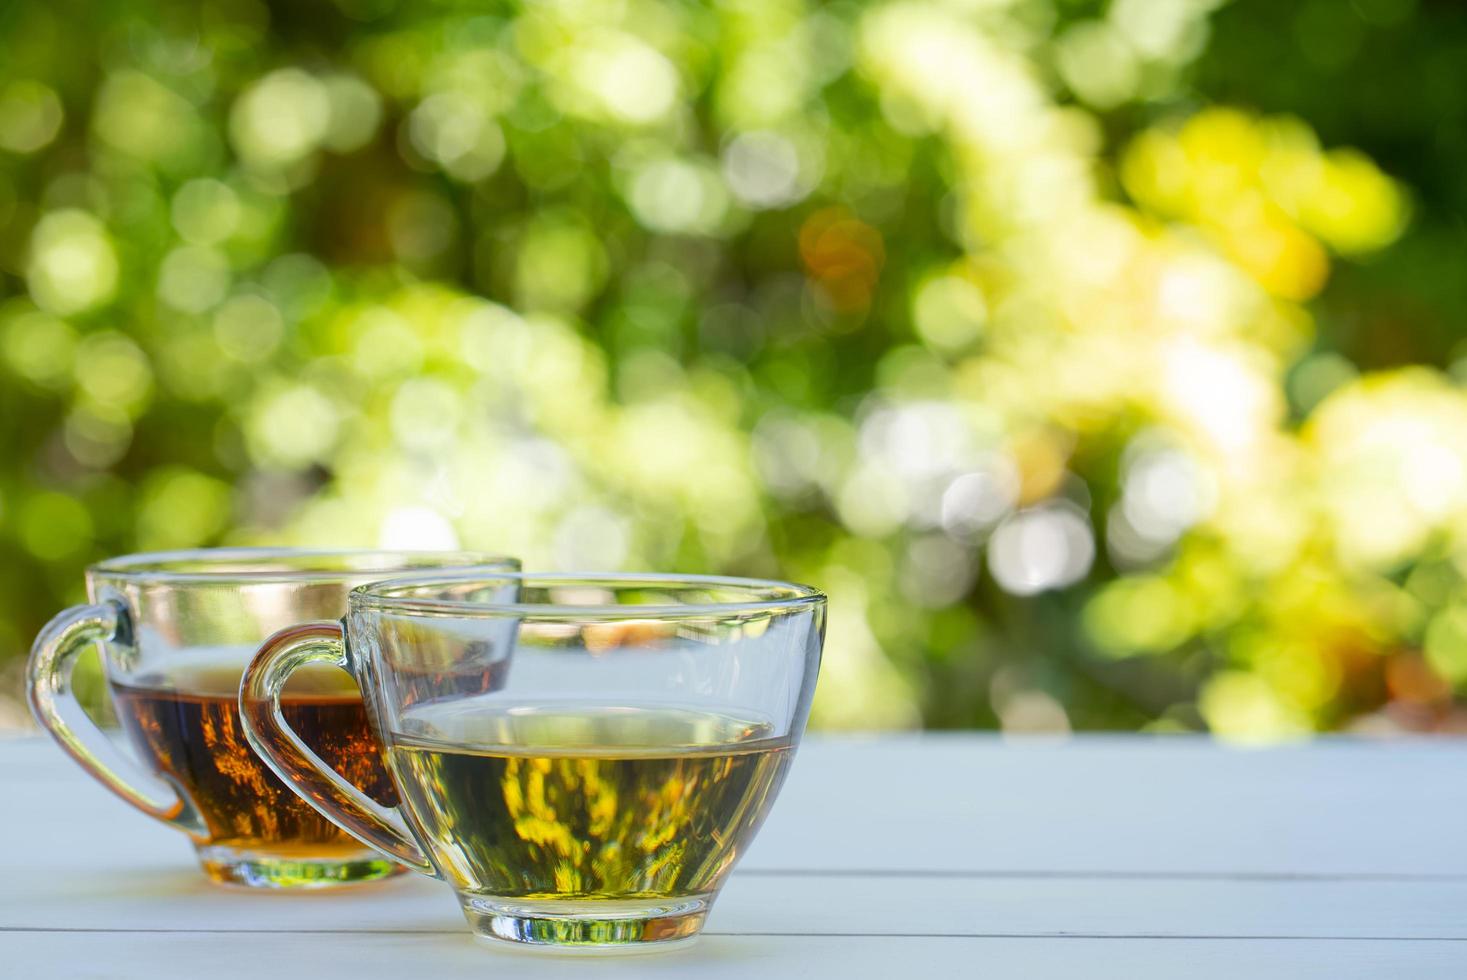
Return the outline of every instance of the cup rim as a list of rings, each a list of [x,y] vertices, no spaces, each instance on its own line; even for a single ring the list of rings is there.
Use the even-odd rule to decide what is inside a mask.
[[[633,572],[482,572],[475,573],[415,574],[357,586],[348,594],[348,609],[370,608],[411,613],[488,617],[503,616],[535,620],[675,619],[724,614],[770,613],[826,604],[827,594],[812,586],[780,580],[711,575]],[[755,591],[760,589],[790,593],[775,597],[719,602],[644,604],[635,605],[495,602],[396,595],[391,591],[477,581],[487,584],[500,581],[541,582],[602,587],[609,584],[658,586],[685,585],[690,587],[709,586]]]
[[[518,559],[483,552],[377,548],[314,549],[279,547],[225,547],[142,552],[108,558],[87,566],[88,577],[98,576],[135,584],[282,584],[307,582],[382,581],[399,573],[409,574],[458,569],[487,569],[500,566],[509,571],[520,567]],[[410,565],[414,561],[436,563]]]

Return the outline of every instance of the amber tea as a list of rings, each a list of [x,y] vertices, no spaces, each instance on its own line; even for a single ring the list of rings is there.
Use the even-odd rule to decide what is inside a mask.
[[[394,868],[305,803],[253,754],[240,725],[237,688],[243,665],[219,664],[178,669],[111,685],[120,720],[149,766],[172,779],[190,795],[208,827],[209,839],[199,845],[204,871],[219,881],[234,881],[238,877],[237,854],[266,856],[276,867],[302,861],[299,873],[308,875],[320,860],[351,862],[353,858],[380,865],[385,874]],[[347,674],[321,667],[294,676],[281,701],[285,717],[317,755],[378,802],[391,806],[397,801],[357,687]],[[210,846],[230,848],[229,859],[210,860]]]
[[[591,902],[608,911],[612,902],[675,908],[681,903],[705,905],[766,816],[792,755],[790,738],[769,738],[770,724],[698,711],[656,707],[488,707],[472,699],[408,709],[389,736],[389,760],[402,794],[404,812],[441,872],[454,884],[472,921],[475,896],[504,900],[558,900],[580,908]]]

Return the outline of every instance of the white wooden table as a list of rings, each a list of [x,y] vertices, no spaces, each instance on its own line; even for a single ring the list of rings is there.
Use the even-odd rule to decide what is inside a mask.
[[[1370,978],[1467,977],[1467,742],[1327,742],[1263,751],[1228,750],[1194,738],[1083,737],[1060,743],[1013,743],[985,735],[809,740],[765,829],[728,884],[698,945],[670,954],[593,960],[496,951],[472,942],[448,887],[417,877],[326,895],[255,894],[208,885],[196,872],[186,840],[114,801],[48,743],[33,739],[0,741],[0,977],[246,977],[615,978],[871,977]]]

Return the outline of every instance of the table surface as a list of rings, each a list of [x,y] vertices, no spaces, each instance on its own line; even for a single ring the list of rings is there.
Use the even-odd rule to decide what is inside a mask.
[[[1467,741],[1330,741],[1263,750],[1228,749],[1194,737],[1080,737],[1064,741],[1008,741],[981,734],[808,739],[764,830],[731,877],[698,944],[672,953],[593,960],[489,949],[471,940],[449,888],[417,876],[330,894],[260,894],[210,885],[195,871],[185,838],[137,814],[95,785],[51,744],[35,738],[0,742],[0,977],[356,977],[363,976],[484,977],[509,967],[517,980],[595,975],[608,978],[883,977],[915,972],[923,976],[1142,978],[1467,977]]]

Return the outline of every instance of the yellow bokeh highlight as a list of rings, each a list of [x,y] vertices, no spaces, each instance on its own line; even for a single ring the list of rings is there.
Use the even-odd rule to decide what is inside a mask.
[[[1121,161],[1120,174],[1127,192],[1143,207],[1163,217],[1195,224],[1272,294],[1292,300],[1310,299],[1324,286],[1328,272],[1327,248],[1350,254],[1377,250],[1399,236],[1410,212],[1404,191],[1365,157],[1349,150],[1322,152],[1312,132],[1296,119],[1260,118],[1236,109],[1212,108],[1197,113],[1177,126],[1148,129],[1131,143]]]

